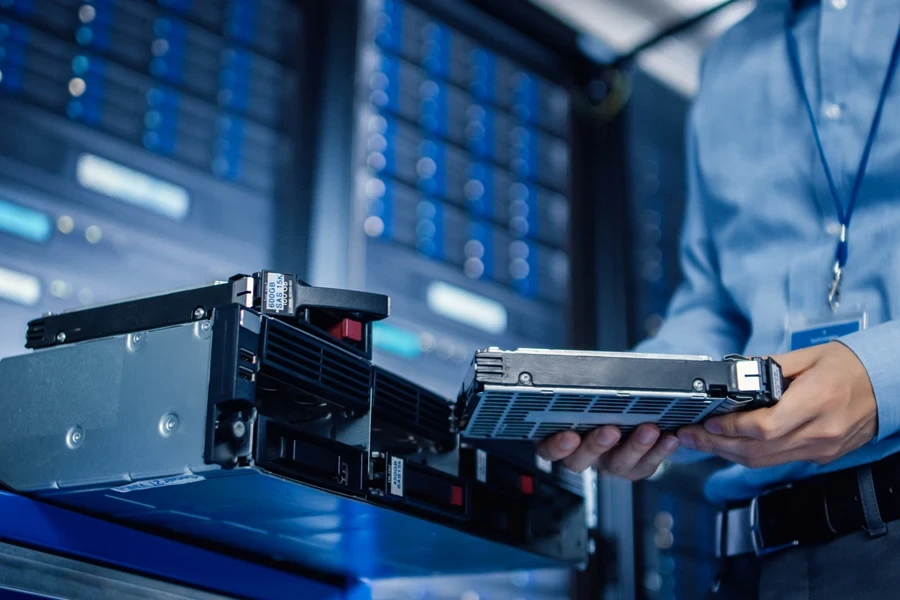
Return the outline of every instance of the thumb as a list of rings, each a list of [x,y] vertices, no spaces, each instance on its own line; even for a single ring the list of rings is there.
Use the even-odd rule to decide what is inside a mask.
[[[769,357],[781,366],[783,377],[791,378],[811,368],[816,362],[821,352],[821,348],[817,347],[811,347],[779,355],[774,355]]]

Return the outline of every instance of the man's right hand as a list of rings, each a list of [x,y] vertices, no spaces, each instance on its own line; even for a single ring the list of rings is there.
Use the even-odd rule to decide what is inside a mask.
[[[542,458],[553,461],[562,460],[566,467],[575,472],[581,472],[592,466],[596,466],[601,473],[618,476],[634,481],[647,478],[653,475],[661,463],[678,448],[678,437],[668,434],[660,436],[660,430],[654,425],[645,424],[638,427],[620,444],[621,434],[618,428],[613,426],[603,426],[592,431],[583,437],[572,431],[558,433],[539,444],[537,451]]]

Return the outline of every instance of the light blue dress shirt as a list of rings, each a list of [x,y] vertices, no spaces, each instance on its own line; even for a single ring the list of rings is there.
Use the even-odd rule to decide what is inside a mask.
[[[688,133],[689,191],[681,249],[684,281],[673,296],[664,325],[655,337],[639,345],[638,351],[704,354],[720,358],[727,354],[763,355],[789,351],[786,324],[789,314],[816,316],[828,312],[827,295],[839,232],[838,217],[814,143],[810,124],[790,71],[784,32],[788,0],[760,0],[755,11],[721,38],[707,54],[702,71],[701,88],[691,113]],[[866,305],[870,327],[842,339],[867,368],[877,401],[878,431],[874,441],[830,464],[793,463],[770,468],[750,469],[736,465],[713,475],[705,488],[712,501],[747,499],[767,486],[870,462],[900,450],[900,74],[889,91],[883,117],[849,230],[849,255],[842,286],[842,306]],[[896,0],[823,0],[800,12],[795,29],[806,83],[829,161],[845,206],[852,186],[900,24],[900,3]],[[696,458],[699,453],[680,450],[675,459]]]

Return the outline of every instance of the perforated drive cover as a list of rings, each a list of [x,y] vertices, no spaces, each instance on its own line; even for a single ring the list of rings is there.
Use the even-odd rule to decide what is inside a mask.
[[[771,404],[781,396],[780,367],[770,360],[737,358],[717,361],[701,356],[687,356],[536,350],[503,351],[494,348],[477,352],[458,399],[459,427],[464,436],[472,438],[523,439],[541,439],[566,429],[584,432],[606,424],[619,426],[625,434],[643,423],[654,423],[665,431],[672,431],[715,414]]]

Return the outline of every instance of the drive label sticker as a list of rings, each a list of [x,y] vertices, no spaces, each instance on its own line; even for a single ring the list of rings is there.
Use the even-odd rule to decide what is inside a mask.
[[[119,493],[125,493],[142,490],[178,485],[182,485],[205,480],[204,477],[193,474],[186,474],[170,477],[138,482],[110,489]]]
[[[387,474],[390,482],[390,494],[393,495],[403,497],[404,495],[404,483],[403,479],[404,473],[404,459],[396,457],[391,457],[391,463]]]
[[[266,274],[265,295],[265,309],[271,311],[281,312],[285,311],[288,299],[287,290],[287,282],[284,274],[271,272]]]
[[[487,455],[485,451],[478,449],[476,452],[476,478],[478,482],[486,483],[487,475]]]

